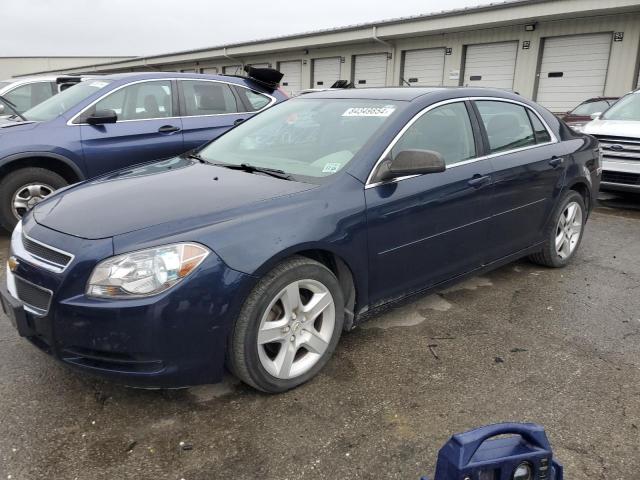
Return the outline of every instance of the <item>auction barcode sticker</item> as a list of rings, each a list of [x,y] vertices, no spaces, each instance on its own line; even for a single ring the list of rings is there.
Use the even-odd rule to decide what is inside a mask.
[[[344,117],[388,117],[395,111],[395,107],[392,105],[386,105],[388,106],[376,107],[352,107],[346,110],[342,115]]]

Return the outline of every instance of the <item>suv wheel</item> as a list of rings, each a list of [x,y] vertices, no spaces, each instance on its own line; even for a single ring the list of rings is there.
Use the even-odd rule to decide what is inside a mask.
[[[320,263],[305,257],[294,257],[278,265],[261,280],[248,297],[231,333],[227,357],[229,367],[236,376],[246,383],[262,391],[273,393],[286,391],[307,381],[317,374],[329,360],[339,340],[343,326],[344,308],[343,294],[337,278],[330,270]]]
[[[10,232],[22,216],[54,191],[67,185],[65,179],[56,173],[42,168],[31,167],[13,171],[0,180],[0,225]]]

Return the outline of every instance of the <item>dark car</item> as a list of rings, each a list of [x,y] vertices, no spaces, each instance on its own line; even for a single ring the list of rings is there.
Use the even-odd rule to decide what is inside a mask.
[[[155,72],[108,75],[83,81],[46,100],[33,108],[14,116],[14,122],[0,124],[0,226],[10,230],[25,212],[58,188],[138,163],[171,157],[202,145],[259,111],[287,98],[273,83],[268,87],[261,79],[218,75],[163,73]],[[254,75],[280,73],[267,69],[253,69]]]
[[[596,139],[574,132],[544,109],[518,95],[492,89],[462,88],[392,88],[333,91],[306,94],[268,109],[193,154],[125,170],[73,186],[50,197],[25,216],[13,233],[3,305],[22,336],[64,363],[135,386],[172,387],[220,381],[226,364],[241,380],[263,391],[285,391],[312,378],[328,361],[343,330],[349,330],[383,306],[494,268],[525,256],[548,267],[563,267],[575,256],[598,189],[600,166]]]
[[[561,117],[569,126],[575,130],[580,131],[584,128],[584,126],[592,120],[592,115],[601,113],[605,111],[619,99],[618,97],[596,97],[584,101],[572,110]]]

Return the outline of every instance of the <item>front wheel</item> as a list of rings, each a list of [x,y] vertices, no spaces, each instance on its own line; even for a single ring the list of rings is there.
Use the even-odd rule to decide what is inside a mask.
[[[56,173],[42,168],[31,167],[12,171],[0,180],[0,225],[10,232],[24,214],[56,190],[67,185],[65,179]]]
[[[569,190],[562,198],[555,210],[545,232],[546,240],[541,251],[530,256],[532,261],[541,265],[554,268],[564,267],[572,260],[582,240],[586,218],[586,210],[584,200],[577,191]]]
[[[330,270],[320,263],[305,257],[295,257],[278,265],[261,280],[248,297],[231,334],[227,358],[230,369],[241,380],[257,389],[271,393],[283,392],[306,382],[318,373],[329,360],[339,340],[343,325],[344,309],[343,295],[338,280]]]

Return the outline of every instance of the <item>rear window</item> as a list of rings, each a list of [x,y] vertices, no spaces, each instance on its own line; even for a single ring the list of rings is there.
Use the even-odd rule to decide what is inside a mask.
[[[271,101],[271,98],[263,94],[242,87],[238,87],[237,90],[244,102],[248,107],[248,111],[257,111],[262,109],[269,105]]]
[[[571,113],[573,115],[588,116],[594,113],[601,113],[609,108],[609,103],[604,100],[584,103],[575,108]]]

